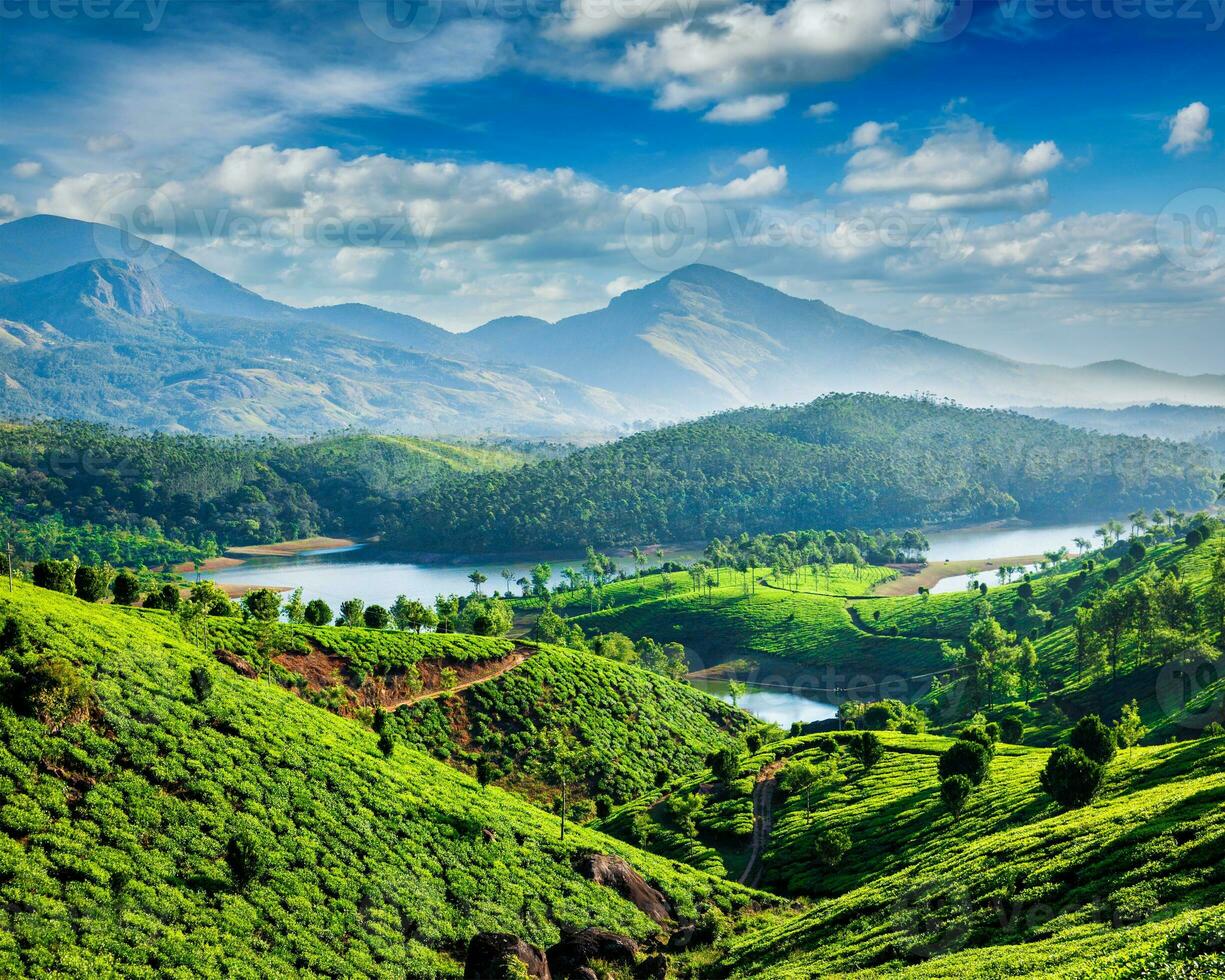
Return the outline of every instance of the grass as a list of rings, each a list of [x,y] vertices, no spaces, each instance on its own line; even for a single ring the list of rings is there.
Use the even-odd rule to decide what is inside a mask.
[[[0,625],[8,623],[0,670],[7,696],[0,715],[0,974],[25,976],[310,975],[449,977],[461,974],[458,959],[469,936],[481,929],[512,931],[541,946],[557,938],[561,921],[597,924],[642,937],[655,927],[616,893],[583,880],[571,868],[571,858],[582,849],[621,854],[668,895],[683,915],[710,901],[730,909],[749,893],[591,831],[577,829],[560,845],[557,819],[496,788],[482,789],[473,780],[421,753],[400,746],[386,759],[367,727],[312,706],[275,684],[241,677],[169,632],[165,616],[98,606],[19,584],[14,595],[0,594]],[[70,663],[92,690],[89,715],[54,731],[22,707],[20,679],[46,658]],[[224,856],[234,840],[249,841],[257,858],[255,874],[243,885]],[[203,704],[194,697],[188,675],[194,667],[210,672],[215,689]]]

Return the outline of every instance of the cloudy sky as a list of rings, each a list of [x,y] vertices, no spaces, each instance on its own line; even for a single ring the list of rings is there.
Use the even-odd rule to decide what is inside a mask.
[[[462,330],[511,312],[556,318],[604,305],[611,296],[694,260],[727,268],[891,327],[918,329],[1026,359],[1078,363],[1120,355],[1183,371],[1225,368],[1225,0],[390,0],[294,0],[246,5],[238,0],[4,0],[0,8],[0,221],[38,212],[130,225],[266,296],[301,305],[363,300]]]

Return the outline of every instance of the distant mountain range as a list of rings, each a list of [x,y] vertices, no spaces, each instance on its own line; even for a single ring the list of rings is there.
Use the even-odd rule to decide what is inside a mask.
[[[356,304],[301,309],[266,299],[169,250],[106,226],[43,214],[0,225],[0,410],[6,414],[72,415],[149,427],[219,432],[306,432],[348,424],[426,434],[612,435],[639,420],[669,421],[747,405],[795,403],[831,391],[935,394],[969,405],[1114,408],[1146,401],[1225,407],[1225,376],[1179,376],[1119,360],[1068,368],[1018,362],[912,331],[890,330],[710,266],[689,266],[615,299],[605,308],[552,323],[529,317],[503,317],[460,335],[411,316]]]

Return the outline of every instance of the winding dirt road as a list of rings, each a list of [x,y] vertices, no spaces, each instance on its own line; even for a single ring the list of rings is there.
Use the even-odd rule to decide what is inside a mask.
[[[753,829],[749,859],[738,881],[742,884],[755,888],[759,886],[764,870],[762,858],[772,829],[773,811],[773,797],[777,784],[776,774],[782,767],[786,760],[777,760],[762,768],[758,773],[753,792]]]

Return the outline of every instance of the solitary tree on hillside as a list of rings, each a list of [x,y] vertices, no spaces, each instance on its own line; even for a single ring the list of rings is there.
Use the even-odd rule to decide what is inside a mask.
[[[473,586],[473,590],[475,594],[481,594],[481,587],[487,580],[487,576],[478,570],[473,570],[467,577]]]
[[[885,751],[884,746],[879,737],[874,732],[866,731],[851,737],[848,746],[848,750],[854,759],[859,762],[866,771],[870,771],[883,756]]]
[[[513,576],[512,570],[508,568],[503,568],[500,573],[504,580],[505,584],[505,592],[508,596],[511,592],[511,584]]]
[[[589,752],[570,743],[564,733],[555,729],[546,731],[542,739],[538,765],[545,779],[561,789],[560,808],[561,825],[559,838],[565,839],[567,818],[573,787],[585,777],[592,767],[593,760]]]

